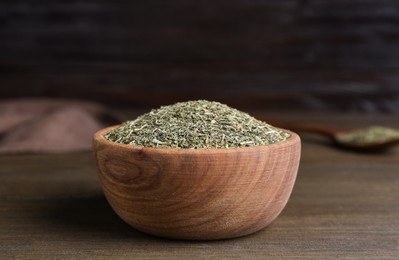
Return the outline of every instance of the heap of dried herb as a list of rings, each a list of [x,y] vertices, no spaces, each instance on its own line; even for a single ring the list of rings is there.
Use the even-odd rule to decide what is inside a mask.
[[[254,118],[247,114],[220,103],[202,100],[177,103],[169,106],[164,106],[153,110],[148,113],[143,115],[132,121],[126,121],[118,127],[105,134],[105,138],[118,143],[129,144],[147,147],[176,148],[232,148],[265,145],[280,142],[290,138],[289,134]]]
[[[391,128],[379,126],[374,126],[363,129],[360,129],[356,131],[338,135],[338,141],[344,143],[349,143],[360,146],[364,145],[368,145],[384,143],[388,141],[399,139],[399,130]]]

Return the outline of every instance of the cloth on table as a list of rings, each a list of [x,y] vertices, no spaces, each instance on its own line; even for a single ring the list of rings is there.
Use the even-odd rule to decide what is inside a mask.
[[[17,99],[13,100],[6,100],[0,101],[0,154],[15,153],[58,153],[90,150],[91,148],[93,134],[98,130],[107,126],[120,123],[123,119],[118,113],[102,105],[91,102],[74,100],[32,99]]]

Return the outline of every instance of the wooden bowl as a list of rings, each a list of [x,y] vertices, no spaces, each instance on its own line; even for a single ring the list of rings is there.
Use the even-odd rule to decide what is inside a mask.
[[[296,177],[299,164],[301,144],[299,136],[292,132],[285,130],[291,134],[290,139],[280,143],[262,146],[241,148],[202,149],[147,148],[115,143],[106,139],[102,136],[116,126],[98,131],[95,135],[93,144],[99,179],[106,197],[115,212],[126,222],[138,230],[153,235],[170,238],[197,240],[209,240],[239,237],[253,233],[265,227],[279,215],[289,199]]]

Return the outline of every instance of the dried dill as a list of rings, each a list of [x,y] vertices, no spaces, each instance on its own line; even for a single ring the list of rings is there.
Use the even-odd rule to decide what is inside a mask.
[[[203,148],[232,148],[265,145],[280,142],[288,139],[290,134],[256,119],[245,113],[220,103],[202,100],[177,103],[169,106],[164,106],[153,110],[148,113],[143,115],[132,121],[126,121],[118,127],[105,134],[104,138],[118,143],[129,144],[147,147],[174,148],[190,148],[194,149]]]
[[[364,129],[360,129],[356,131],[345,134],[341,134],[337,136],[337,141],[344,143],[348,143],[361,146],[364,145],[370,145],[383,143],[388,141],[395,140],[399,139],[399,130],[391,128],[379,126],[373,126]]]

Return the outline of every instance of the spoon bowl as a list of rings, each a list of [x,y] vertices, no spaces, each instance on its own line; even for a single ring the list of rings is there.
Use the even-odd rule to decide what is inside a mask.
[[[256,232],[270,224],[281,213],[289,198],[296,178],[300,157],[300,138],[296,133],[286,131],[292,135],[288,140],[275,144],[260,146],[240,148],[198,149],[151,148],[116,143],[106,139],[102,136],[114,127],[101,130],[95,134],[93,143],[94,153],[98,169],[98,176],[105,195],[115,212],[126,222],[135,228],[146,233],[158,236],[177,239],[204,240],[224,239],[243,236]]]
[[[374,126],[370,127],[352,130],[339,132],[338,131],[334,137],[334,141],[340,146],[363,151],[378,151],[385,150],[398,144],[399,142],[399,130],[391,128],[379,126]]]

